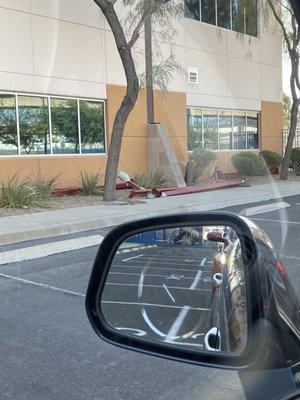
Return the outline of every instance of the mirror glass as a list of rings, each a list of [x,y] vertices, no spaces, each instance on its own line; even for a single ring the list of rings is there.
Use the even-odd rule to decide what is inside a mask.
[[[177,347],[183,347],[197,351],[220,351],[234,353],[239,353],[245,348],[247,340],[247,310],[243,262],[240,241],[235,231],[227,226],[187,226],[148,231],[129,237],[122,243],[113,259],[101,298],[101,310],[108,324],[114,329],[127,335],[146,339],[154,342],[161,341]]]

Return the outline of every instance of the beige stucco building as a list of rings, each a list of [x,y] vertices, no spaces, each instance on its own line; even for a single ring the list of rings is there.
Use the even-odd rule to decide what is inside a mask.
[[[92,0],[0,0],[0,31],[2,39],[0,63],[0,180],[17,173],[28,175],[40,170],[54,174],[61,173],[60,184],[64,187],[75,183],[81,171],[105,169],[108,148],[113,119],[124,92],[125,79],[112,34],[103,16]],[[199,15],[189,9],[189,18],[183,18],[176,23],[177,35],[173,51],[186,74],[176,73],[165,96],[155,95],[155,120],[164,123],[167,128],[175,151],[180,162],[185,163],[189,151],[199,142],[218,153],[218,166],[227,171],[232,170],[230,159],[234,152],[249,149],[267,148],[282,152],[282,52],[280,31],[271,17],[266,23],[258,12],[257,23],[247,34],[247,9],[237,9],[238,0],[228,0],[228,9],[220,10],[216,7],[213,15],[199,5]],[[131,173],[137,170],[147,170],[148,166],[145,94],[142,90],[137,104],[126,126],[119,167]],[[143,72],[143,57],[139,57],[138,71]],[[168,55],[169,45],[161,43],[162,50]],[[142,38],[137,45],[143,49]],[[248,0],[256,6],[255,0]],[[239,17],[243,25],[237,23]]]

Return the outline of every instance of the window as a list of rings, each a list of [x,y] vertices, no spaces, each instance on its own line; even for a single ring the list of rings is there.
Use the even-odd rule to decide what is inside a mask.
[[[189,109],[188,108],[188,150],[192,150],[197,147],[202,146],[203,146],[202,129],[202,110],[200,109],[191,110],[191,113]]]
[[[79,153],[79,140],[78,125],[77,108],[77,104],[76,100],[69,99],[51,98],[50,102],[51,106],[52,135],[53,153],[56,154],[66,154]]]
[[[49,125],[48,102],[47,97],[18,96],[18,111],[19,119],[20,141],[21,153],[22,155],[43,154],[50,154],[50,138]]]
[[[217,110],[206,109],[204,110],[203,111],[203,131],[204,147],[211,150],[217,150],[218,148],[218,115]]]
[[[230,8],[230,0],[217,0],[217,25],[220,27],[224,28],[231,29],[231,25]]]
[[[233,131],[234,149],[246,149],[247,147],[246,142],[247,144],[246,137],[246,113],[242,112],[235,112],[233,115]]]
[[[198,147],[203,147],[212,150],[232,150],[255,149],[259,149],[258,116],[258,112],[251,112],[224,110],[219,110],[195,108],[188,108],[187,112],[188,150],[191,151]]]
[[[247,0],[245,4],[246,22],[246,33],[249,35],[253,36],[257,36],[258,33],[257,24],[258,15],[257,10],[257,0]]]
[[[216,9],[215,0],[201,0],[201,21],[209,24],[216,25]]]
[[[245,33],[245,13],[244,0],[232,0],[232,28],[233,30],[241,33]]]
[[[105,153],[105,143],[104,120],[104,110],[103,103],[95,102],[91,101],[79,100],[80,114],[81,136],[81,153]]]
[[[204,22],[212,25],[216,25],[222,28],[228,29],[253,36],[258,36],[258,17],[257,0],[185,0],[185,16],[188,18]]]
[[[219,114],[219,149],[222,150],[228,150],[232,149],[232,115],[231,111],[220,111]]]
[[[186,0],[185,3],[185,16],[188,18],[196,20],[200,20],[200,11],[199,0]]]
[[[16,117],[15,96],[11,95],[1,94],[0,97],[0,155],[18,155],[18,149],[17,126]]]
[[[247,113],[247,148],[250,149],[254,149],[258,148],[259,141],[258,136],[258,122],[257,113]]]
[[[0,155],[24,155],[79,154],[98,154],[106,152],[105,137],[105,121],[104,102],[93,100],[84,100],[32,95],[0,94]]]

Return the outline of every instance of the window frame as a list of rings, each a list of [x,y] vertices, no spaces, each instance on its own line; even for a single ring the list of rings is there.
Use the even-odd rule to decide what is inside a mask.
[[[17,136],[18,144],[18,154],[12,155],[0,155],[0,159],[7,158],[15,158],[58,157],[79,157],[84,156],[91,157],[100,156],[100,157],[108,155],[107,144],[107,132],[106,109],[106,102],[104,99],[100,99],[81,97],[77,97],[58,95],[53,94],[51,95],[39,93],[22,92],[0,91],[0,95],[10,95],[14,96],[15,100],[16,118]],[[75,100],[77,108],[77,119],[80,120],[80,100],[93,102],[102,103],[103,107],[104,135],[104,144],[105,152],[101,153],[81,153],[81,130],[80,132],[81,125],[79,120],[78,123],[79,153],[65,154],[59,154],[53,153],[52,129],[51,108],[51,98],[55,98],[69,100]],[[50,141],[50,154],[21,154],[20,137],[19,110],[18,100],[18,96],[39,97],[43,97],[47,98],[48,102],[49,133]]]
[[[208,109],[213,109],[217,111],[217,115],[218,133],[217,131],[218,139],[218,149],[210,151],[217,152],[231,152],[254,151],[260,151],[261,141],[260,115],[261,111],[259,110],[252,110],[234,109],[230,109],[214,107],[189,106],[186,107],[186,108],[191,110],[196,109],[201,112],[202,118],[202,140],[203,138],[203,110]],[[232,137],[232,141],[233,149],[220,149],[220,144],[219,139],[220,135],[219,128],[219,116],[221,111],[226,111],[231,113],[231,121],[232,135],[233,133],[233,118],[235,112],[245,112],[245,121],[246,143],[246,149],[238,149],[234,147],[234,141]],[[248,125],[247,118],[249,113],[257,115],[257,134],[258,148],[248,148]],[[189,154],[193,153],[193,150],[186,149]],[[187,119],[187,126],[188,124],[188,118]],[[188,113],[186,113],[187,117],[188,117]],[[188,129],[186,134],[188,135]],[[188,142],[188,137],[187,138],[187,144]],[[204,140],[203,143],[204,145]]]

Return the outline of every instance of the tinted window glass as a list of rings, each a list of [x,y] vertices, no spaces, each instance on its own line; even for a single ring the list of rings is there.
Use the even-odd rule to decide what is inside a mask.
[[[203,110],[203,128],[204,146],[205,148],[213,150],[217,150],[218,148],[218,118],[217,111],[215,110],[205,109],[207,110]]]
[[[49,154],[50,152],[49,118],[48,111],[48,100],[46,97],[18,96],[19,123],[21,152],[22,155],[41,154]]]
[[[200,9],[199,0],[185,0],[185,15],[188,19],[189,18],[197,20],[200,20]]]
[[[80,100],[80,117],[81,139],[81,153],[105,153],[105,143],[104,120],[104,110],[103,103],[96,102],[90,101],[86,101]]]
[[[247,113],[247,145],[248,149],[255,149],[259,148],[258,129],[258,117],[257,113]]]
[[[232,0],[232,29],[238,32],[244,33],[245,32],[244,9],[244,0]]]
[[[2,94],[0,97],[0,155],[17,155],[18,153],[17,126],[16,119],[15,96],[11,95]]]
[[[201,0],[201,18],[202,22],[207,22],[205,23],[216,25],[216,13],[215,0]]]
[[[188,123],[188,150],[192,150],[198,147],[202,147],[203,146],[202,137],[202,110],[200,109],[188,109],[188,115],[187,119]]]
[[[246,33],[253,36],[257,36],[257,0],[247,0],[245,4],[246,16]]]
[[[221,27],[229,29],[231,28],[230,13],[230,0],[217,0],[217,25]]]
[[[245,113],[241,112],[235,112],[233,116],[233,133],[234,145],[234,149],[246,149],[246,117]]]
[[[227,150],[232,149],[232,115],[230,111],[223,111],[219,113],[219,149],[222,150]]]
[[[78,123],[77,108],[77,101],[75,100],[67,99],[51,98],[51,112],[52,128],[52,132],[53,154],[66,154],[79,153]]]

